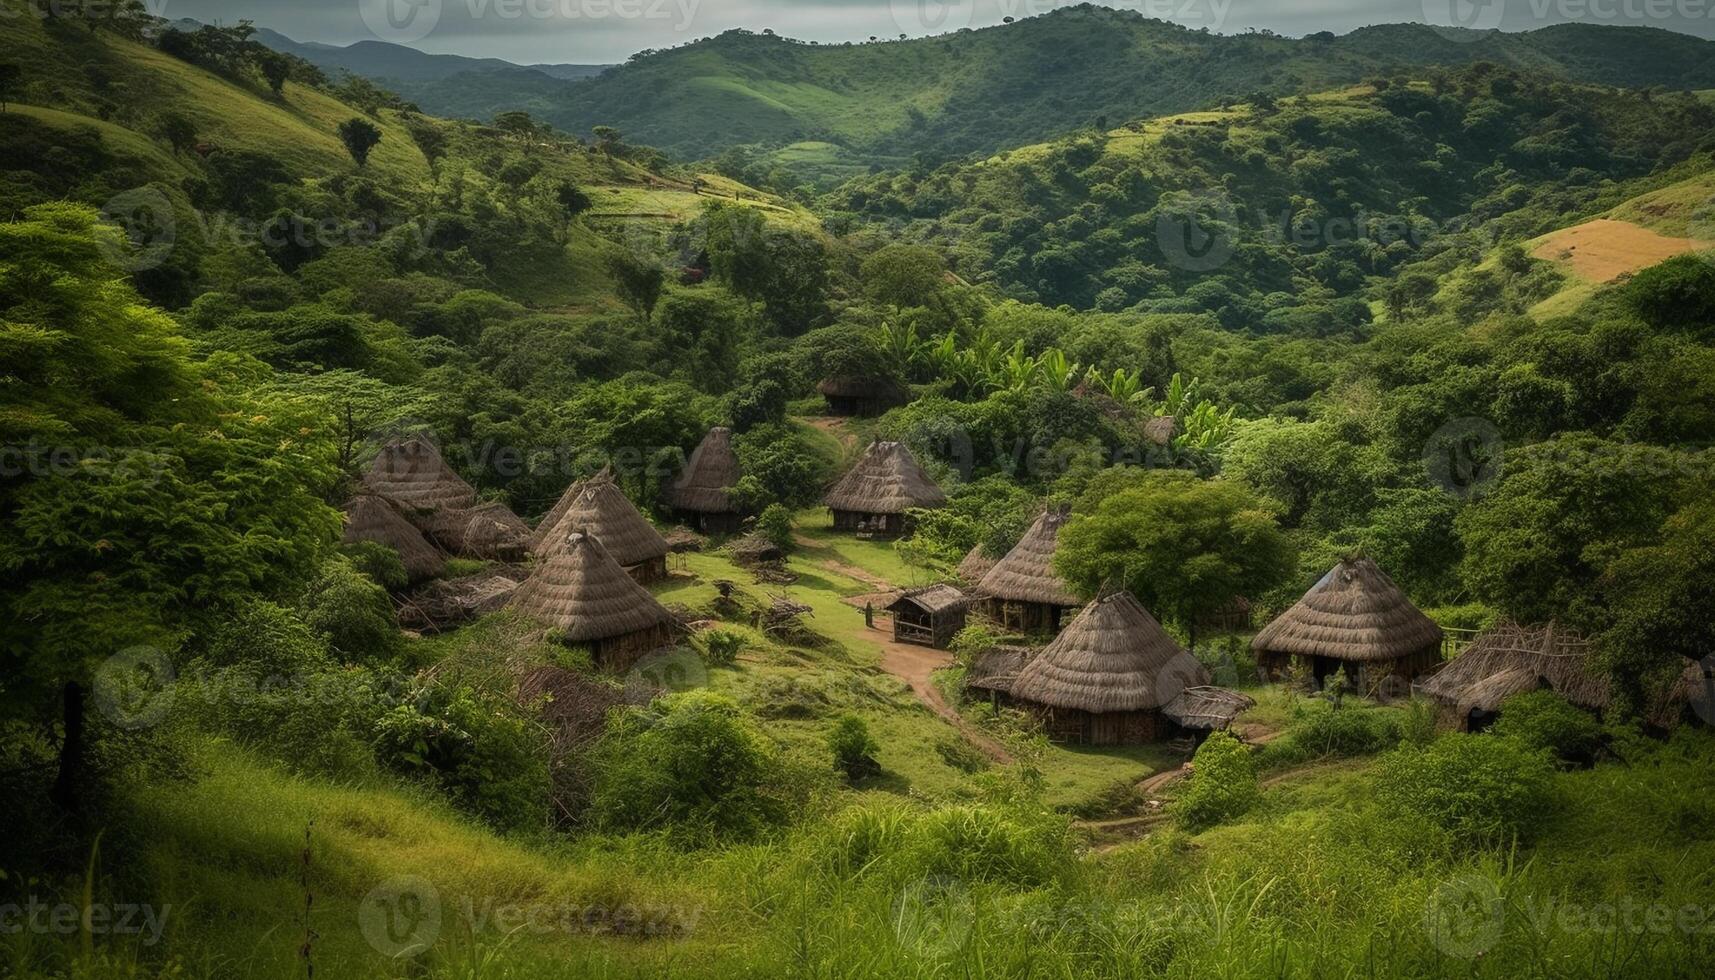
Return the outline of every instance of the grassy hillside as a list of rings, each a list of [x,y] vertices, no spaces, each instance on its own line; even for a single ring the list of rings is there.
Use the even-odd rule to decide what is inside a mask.
[[[604,123],[681,157],[699,158],[749,143],[776,150],[807,142],[832,144],[855,166],[921,153],[931,157],[992,152],[1084,128],[1102,116],[1114,121],[1200,109],[1257,91],[1285,94],[1331,89],[1376,75],[1486,62],[1530,72],[1534,78],[1638,87],[1703,88],[1715,77],[1710,42],[1664,31],[1565,26],[1464,40],[1419,25],[1394,25],[1300,39],[1254,34],[1231,36],[1205,34],[1109,8],[1078,6],[1000,27],[930,38],[865,44],[810,45],[772,36],[738,32],[643,57],[568,89],[563,103],[545,117],[573,133]],[[801,148],[770,160],[789,175],[827,177],[827,171],[797,158]]]

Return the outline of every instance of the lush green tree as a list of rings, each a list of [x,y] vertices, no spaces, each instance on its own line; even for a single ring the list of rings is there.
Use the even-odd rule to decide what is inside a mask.
[[[705,214],[705,239],[713,275],[742,297],[762,303],[769,322],[783,334],[796,335],[817,324],[825,314],[829,263],[826,247],[816,234],[770,223],[757,208],[716,202],[707,206]]]
[[[918,245],[894,244],[880,249],[864,261],[859,273],[866,294],[875,302],[899,308],[927,306],[934,302],[945,283],[946,262],[936,250]]]
[[[193,121],[181,113],[170,110],[162,115],[157,124],[157,131],[166,140],[176,153],[185,153],[194,148],[198,141],[197,129]]]
[[[1363,514],[1371,488],[1359,460],[1360,450],[1328,423],[1277,419],[1265,419],[1241,424],[1222,454],[1223,473],[1279,505],[1280,521],[1285,528],[1348,526]]]
[[[827,736],[828,743],[833,756],[834,768],[845,775],[848,780],[855,782],[881,772],[881,767],[874,757],[880,750],[880,746],[871,735],[867,725],[860,716],[852,714],[844,714],[836,719]]]
[[[1154,613],[1189,629],[1199,616],[1223,607],[1236,597],[1261,595],[1291,571],[1293,563],[1290,544],[1263,503],[1236,483],[1224,480],[1205,480],[1181,471],[1139,471],[1132,477],[1132,486],[1108,497],[1091,512],[1077,515],[1060,531],[1054,567],[1080,592],[1091,596],[1105,587],[1126,588]]]
[[[1598,628],[1605,619],[1595,588],[1609,559],[1626,548],[1652,543],[1680,493],[1689,460],[1667,449],[1609,442],[1584,434],[1572,434],[1506,452],[1501,477],[1484,495],[1462,511],[1455,524],[1464,552],[1460,575],[1472,596],[1520,622],[1535,623],[1557,620],[1585,628]]]
[[[1715,268],[1699,256],[1682,256],[1639,271],[1624,288],[1624,297],[1629,306],[1656,329],[1689,333],[1705,339],[1715,336]]]
[[[8,101],[23,92],[23,72],[21,67],[14,63],[0,63],[0,112],[6,111]]]
[[[621,299],[634,310],[643,322],[649,321],[661,296],[666,276],[664,268],[658,263],[625,249],[610,252],[606,261],[607,270],[614,280],[616,289]]]
[[[1611,676],[1633,711],[1649,708],[1652,697],[1678,676],[1686,660],[1702,661],[1715,651],[1715,502],[1707,487],[1692,501],[1677,511],[1663,524],[1659,541],[1621,552],[1609,563],[1601,583],[1614,621],[1601,638],[1603,655]]]
[[[765,424],[752,429],[734,441],[743,476],[734,494],[747,510],[758,511],[775,503],[796,510],[819,499],[823,489],[830,481],[837,461],[824,443],[814,438],[803,427],[787,424]]]
[[[165,657],[226,605],[253,593],[280,594],[305,579],[337,537],[338,515],[309,489],[333,482],[333,444],[305,437],[316,430],[298,406],[285,399],[248,395],[266,370],[227,354],[214,366],[194,362],[170,318],[144,305],[108,262],[118,241],[90,208],[57,203],[29,209],[20,222],[0,224],[0,330],[12,383],[0,387],[0,444],[17,448],[0,493],[10,532],[0,539],[0,624],[9,711],[38,719],[62,686],[65,692],[63,798],[70,803],[80,783],[81,704],[95,664],[124,650],[148,646]]]
[[[1193,774],[1188,791],[1176,802],[1173,812],[1177,819],[1190,830],[1201,830],[1241,815],[1255,805],[1259,795],[1256,767],[1251,751],[1227,731],[1215,731],[1198,749],[1193,760]]]
[[[382,141],[383,132],[368,120],[355,117],[340,124],[337,131],[340,140],[360,168],[365,166],[372,150]]]

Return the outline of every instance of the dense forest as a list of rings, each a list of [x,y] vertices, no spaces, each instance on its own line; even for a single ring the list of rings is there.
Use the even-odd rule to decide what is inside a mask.
[[[1311,39],[1209,35],[1092,7],[941,38],[831,48],[742,33],[659,53],[572,87],[567,107],[450,120],[363,76],[328,72],[237,27],[151,20],[133,3],[0,19],[0,788],[15,814],[0,853],[0,957],[15,976],[644,976],[1253,975],[1694,976],[1708,973],[1715,776],[1707,661],[1715,642],[1715,250],[1715,131],[1701,40],[1569,27],[1436,47],[1407,25]],[[1050,663],[1112,621],[1144,634],[1228,711],[1221,724],[1115,745],[1064,739],[1057,716],[991,693],[997,663]],[[1369,682],[1367,668],[1271,674],[1266,636],[1350,568],[1430,632],[1431,688],[1522,635],[1575,665],[1473,675],[1513,686],[1481,703]],[[791,142],[828,136],[758,111],[729,126],[692,94],[717,57],[756,78],[803,70],[849,100],[806,103],[871,158],[808,189],[764,158]],[[1070,594],[1044,622],[978,614],[987,569],[1026,558],[1051,527],[1034,573]],[[900,643],[901,600],[953,582],[960,627],[937,660]],[[989,102],[999,53],[1097,101]],[[405,505],[382,488],[391,460],[421,452],[457,506]],[[622,663],[586,623],[630,617],[671,640]],[[840,515],[890,493],[909,534],[853,532]],[[914,110],[890,85],[934,74],[946,87],[901,127],[874,112]],[[631,537],[661,542],[645,576],[621,552]],[[690,504],[698,479],[719,472],[719,507]],[[886,488],[838,496],[873,464]]]

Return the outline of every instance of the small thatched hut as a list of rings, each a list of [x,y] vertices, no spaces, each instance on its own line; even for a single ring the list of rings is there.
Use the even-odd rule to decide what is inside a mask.
[[[967,692],[982,692],[994,705],[1009,697],[1017,677],[1036,654],[1034,649],[1021,646],[1000,645],[988,648],[976,654],[966,672],[964,686]]]
[[[607,670],[625,671],[650,651],[672,644],[678,625],[673,615],[619,566],[593,536],[573,531],[562,546],[538,566],[513,596],[511,607],[557,628],[567,643],[588,646],[596,663]]]
[[[732,431],[726,427],[712,428],[692,453],[679,477],[667,495],[669,505],[684,523],[705,534],[731,533],[742,528],[743,516],[731,499],[730,493],[740,479],[739,463],[732,444]]]
[[[960,580],[974,589],[998,562],[986,554],[983,545],[979,543],[968,552],[957,567],[955,573]]]
[[[612,481],[613,477],[611,465],[589,478],[573,481],[556,501],[550,510],[538,523],[532,534],[529,544],[530,554],[541,554],[553,535],[558,531],[558,526],[565,513],[583,493],[590,483],[597,481]]]
[[[968,598],[956,587],[945,583],[906,591],[886,607],[892,614],[894,638],[896,642],[908,643],[947,650],[955,635],[965,626]]]
[[[1139,744],[1175,734],[1172,721],[1162,711],[1188,689],[1207,686],[1211,679],[1208,670],[1179,645],[1130,593],[1119,592],[1099,598],[1083,610],[1062,633],[1022,670],[1009,691],[1013,701],[1041,718],[1051,739],[1098,745]]]
[[[1038,518],[1009,553],[991,568],[978,585],[976,591],[986,602],[989,614],[1008,629],[1030,632],[1058,632],[1065,611],[1082,605],[1078,598],[1053,568],[1052,562],[1057,534],[1069,516],[1064,510],[1050,509]]]
[[[899,536],[907,531],[906,516],[908,510],[938,508],[946,505],[947,497],[927,474],[902,442],[879,441],[872,444],[859,460],[825,496],[824,503],[832,510],[834,529],[883,536]]]
[[[818,384],[818,391],[825,398],[828,414],[835,416],[875,417],[905,402],[909,399],[908,391],[891,379],[868,377],[840,377],[824,380]]]
[[[497,502],[488,502],[466,510],[448,513],[458,524],[456,554],[467,557],[508,562],[522,561],[526,553],[531,532],[529,527],[506,506]]]
[[[1252,642],[1260,666],[1273,677],[1284,677],[1294,657],[1305,661],[1318,685],[1342,669],[1361,691],[1373,692],[1391,677],[1403,685],[1439,664],[1443,630],[1415,607],[1393,581],[1369,558],[1345,559],[1328,572],[1297,603],[1259,632]]]
[[[562,546],[572,530],[580,530],[597,538],[610,555],[638,582],[645,585],[664,578],[667,572],[668,543],[637,509],[614,482],[596,478],[586,483],[579,497],[562,515],[560,524],[544,549],[550,555],[556,544]]]
[[[1486,630],[1439,670],[1416,685],[1415,692],[1436,703],[1443,721],[1463,731],[1483,730],[1499,718],[1502,703],[1512,695],[1540,689],[1551,689],[1569,702],[1596,714],[1607,710],[1612,698],[1610,680],[1594,661],[1594,644],[1577,632],[1553,623],[1528,628],[1506,621]],[[1705,673],[1701,665],[1690,661],[1685,671],[1650,700],[1645,719],[1657,729],[1670,729],[1680,722],[1688,703],[1715,704],[1715,697],[1705,697]]]
[[[379,496],[367,493],[358,495],[344,506],[345,524],[343,539],[347,544],[365,541],[378,543],[392,548],[398,553],[407,575],[412,582],[434,577],[444,570],[445,560],[442,554],[408,521],[390,504]]]
[[[476,491],[447,465],[433,444],[421,436],[389,444],[382,449],[363,478],[364,488],[398,506],[405,517],[448,551],[457,551],[460,541],[448,539],[463,529],[447,519],[448,513],[472,508],[476,503]]]

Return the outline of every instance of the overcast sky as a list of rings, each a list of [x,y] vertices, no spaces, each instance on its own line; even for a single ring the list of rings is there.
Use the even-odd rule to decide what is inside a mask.
[[[637,50],[672,46],[737,27],[824,42],[941,33],[963,27],[991,26],[1008,16],[1022,18],[1071,4],[1057,0],[146,0],[158,15],[231,23],[246,18],[299,40],[344,44],[375,38],[405,43],[426,51],[502,58],[516,62],[609,63],[622,61]],[[1364,25],[1411,21],[1522,31],[1562,21],[1661,27],[1715,38],[1715,0],[1104,0],[1104,5],[1230,34],[1258,27],[1296,36],[1324,29],[1342,33]]]

